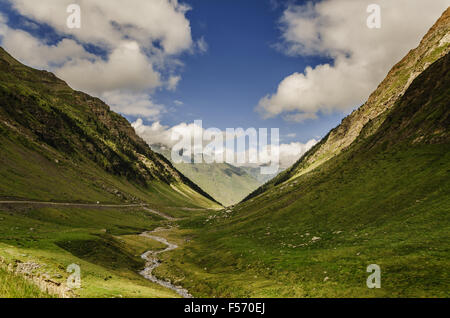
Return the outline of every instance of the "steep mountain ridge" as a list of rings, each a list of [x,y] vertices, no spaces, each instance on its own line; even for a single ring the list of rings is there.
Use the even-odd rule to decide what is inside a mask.
[[[143,237],[140,234],[183,218],[205,214],[211,209],[220,209],[221,205],[176,169],[162,156],[152,151],[137,134],[126,119],[113,111],[101,100],[73,90],[64,82],[51,73],[30,68],[20,63],[0,48],[0,297],[9,295],[28,296],[24,288],[36,296],[51,294],[61,297],[177,297],[176,293],[150,281],[138,274],[146,265],[141,256],[145,251],[162,248],[159,243]],[[76,264],[82,268],[82,289],[70,288],[67,284],[70,273],[65,270],[69,264]],[[41,295],[30,282],[47,292]],[[26,278],[27,285],[21,282],[21,275]]]
[[[110,110],[109,106],[100,100],[81,92],[73,91],[66,83],[47,71],[40,71],[24,66],[0,48],[0,132],[3,147],[14,139],[12,147],[23,146],[28,150],[44,155],[56,168],[68,165],[75,171],[83,165],[94,163],[96,167],[108,174],[121,178],[142,188],[146,188],[153,183],[172,185],[178,185],[188,197],[193,192],[204,203],[211,202],[213,206],[214,199],[174,168],[172,164],[160,154],[153,152],[143,140],[139,137],[126,119]],[[2,164],[1,172],[4,181],[14,182],[14,177],[7,175],[16,170],[12,165],[19,164],[26,170],[26,162],[21,162],[8,160],[8,151],[2,150]],[[11,187],[0,185],[0,196],[11,196],[28,197],[25,195],[16,195]],[[114,192],[127,192],[111,186]],[[109,188],[104,182],[99,182],[103,188]],[[14,149],[11,153],[17,153],[18,149]],[[134,197],[126,194],[122,196]]]
[[[184,227],[193,228],[196,239],[183,253],[185,260],[181,264],[173,257],[170,271],[175,279],[185,278],[187,288],[196,295],[203,296],[209,295],[235,297],[449,297],[447,280],[449,263],[448,237],[450,202],[450,93],[449,10],[447,10],[421,43],[420,47],[410,52],[371,96],[371,100],[384,100],[386,104],[374,104],[373,114],[379,114],[360,127],[350,121],[357,115],[350,116],[326,138],[303,157],[297,164],[268,183],[236,206],[211,214],[201,221],[186,223]],[[340,142],[344,142],[352,127],[358,132],[347,146],[315,165],[315,160],[308,166],[307,161],[323,151],[324,146],[332,145],[330,135],[336,138],[338,130],[342,132]],[[377,264],[382,270],[382,289],[367,289],[368,264]],[[369,103],[353,114],[370,112]],[[201,285],[188,283],[202,280]],[[424,56],[411,57],[422,52]]]
[[[407,90],[392,107],[377,130],[366,135],[364,131],[349,147],[315,169],[277,186],[271,188],[257,196],[224,211],[210,215],[201,225],[191,223],[185,226],[196,227],[196,240],[184,253],[191,264],[185,260],[172,269],[173,273],[180,272],[187,282],[202,280],[202,284],[185,285],[197,295],[204,296],[213,293],[217,296],[258,297],[448,297],[447,276],[449,261],[448,237],[450,202],[450,107],[450,53],[447,53],[415,78]],[[369,289],[366,285],[368,264],[378,264],[382,272],[382,289]],[[206,273],[197,268],[205,268]]]
[[[382,123],[393,106],[403,95],[415,78],[430,66],[433,62],[446,55],[450,50],[450,8],[448,8],[426,34],[421,41],[418,47],[412,50],[399,62],[392,68],[386,77],[369,97],[367,102],[343,119],[340,125],[330,131],[326,136],[291,167],[269,182],[249,195],[246,199],[254,197],[272,187],[311,171],[349,147],[357,138],[362,133],[367,137],[374,133]]]

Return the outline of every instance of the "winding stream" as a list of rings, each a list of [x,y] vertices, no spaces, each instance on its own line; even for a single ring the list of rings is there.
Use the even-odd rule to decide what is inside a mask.
[[[162,286],[170,289],[176,292],[181,296],[185,298],[193,298],[186,289],[182,288],[181,286],[177,286],[167,281],[159,279],[152,274],[153,270],[161,265],[161,261],[157,257],[157,255],[174,250],[179,247],[172,243],[168,242],[165,238],[153,235],[155,233],[164,229],[158,228],[152,231],[142,233],[141,236],[143,236],[155,240],[164,244],[167,246],[164,250],[158,251],[149,250],[141,255],[141,258],[145,260],[146,262],[145,268],[139,274],[147,279]]]

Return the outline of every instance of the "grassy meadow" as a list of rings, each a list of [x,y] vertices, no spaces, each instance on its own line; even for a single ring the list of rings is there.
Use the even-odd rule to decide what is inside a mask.
[[[157,250],[165,247],[160,243],[137,235],[143,232],[165,224],[160,217],[138,208],[88,208],[50,207],[38,208],[26,205],[19,208],[4,206],[0,209],[0,253],[5,263],[12,264],[32,262],[42,266],[33,272],[33,276],[46,275],[56,282],[64,283],[70,274],[66,272],[68,265],[76,264],[81,267],[82,289],[74,290],[75,296],[84,297],[178,297],[176,294],[146,280],[137,273],[143,268],[144,262],[139,256],[148,249]],[[0,275],[0,297],[11,297],[20,296],[20,291],[14,284],[8,288],[8,280],[12,279],[10,274],[6,274],[4,269]],[[40,297],[39,293],[32,294],[33,290],[24,285],[23,290],[31,297]]]

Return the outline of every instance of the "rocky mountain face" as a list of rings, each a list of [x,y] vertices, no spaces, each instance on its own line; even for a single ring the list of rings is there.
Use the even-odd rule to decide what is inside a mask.
[[[450,52],[432,64],[423,72],[418,75],[405,92],[394,105],[375,133],[368,138],[366,138],[363,130],[364,138],[360,138],[359,143],[363,141],[367,142],[364,148],[369,149],[380,147],[384,149],[389,149],[399,144],[404,144],[411,147],[432,146],[446,146],[448,151],[450,142],[450,71]]]
[[[27,144],[32,144],[55,153],[55,157],[70,158],[71,161],[92,162],[106,172],[145,187],[150,182],[161,182],[169,185],[173,183],[183,184],[212,202],[213,198],[173,167],[165,157],[152,151],[148,146],[136,133],[128,121],[120,115],[110,110],[109,106],[99,99],[71,89],[66,83],[49,72],[36,70],[23,65],[10,56],[7,52],[0,48],[0,133],[4,136],[18,136]]]
[[[282,173],[267,184],[257,190],[247,198],[253,197],[278,184],[311,171],[348,148],[362,133],[367,137],[373,134],[383,122],[396,102],[402,97],[415,78],[424,71],[434,62],[445,55],[450,51],[450,7],[443,14],[423,38],[418,47],[412,50],[399,62],[392,68],[386,77],[368,99],[366,103],[342,120],[341,124],[329,132],[324,138],[289,169]]]

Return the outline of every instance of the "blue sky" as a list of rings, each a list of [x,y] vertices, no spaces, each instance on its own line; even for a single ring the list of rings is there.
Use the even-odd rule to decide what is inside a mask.
[[[173,125],[179,122],[202,119],[207,127],[217,127],[221,129],[229,127],[279,127],[281,135],[287,141],[297,140],[304,142],[325,134],[340,122],[345,113],[340,112],[324,116],[319,120],[300,123],[285,122],[282,118],[264,119],[254,109],[261,97],[275,90],[282,79],[296,71],[302,72],[307,65],[313,66],[325,62],[326,58],[313,56],[295,57],[289,56],[272,47],[280,40],[281,33],[278,22],[285,6],[280,4],[276,9],[270,0],[226,1],[192,1],[186,1],[194,8],[186,14],[190,21],[194,38],[203,36],[208,44],[208,51],[203,55],[186,55],[183,59],[185,65],[182,75],[183,79],[180,83],[176,92],[159,92],[156,97],[165,104],[172,104],[174,99],[183,101],[184,105],[176,108],[177,112],[169,113],[162,122]],[[286,137],[294,132],[296,137]]]
[[[172,128],[202,119],[204,128],[280,128],[281,142],[286,145],[285,152],[293,160],[303,153],[307,142],[324,136],[348,114],[365,101],[395,63],[419,43],[421,38],[450,4],[450,0],[378,0],[380,28],[370,28],[366,21],[372,13],[366,10],[373,0],[334,0],[298,1],[258,0],[130,0],[126,1],[64,0],[0,0],[0,44],[15,57],[27,65],[52,71],[74,88],[102,98],[116,111],[122,113],[131,123],[142,118],[148,144],[164,141]],[[67,6],[73,2],[80,5],[82,25],[80,29],[67,28]]]
[[[280,117],[265,119],[254,110],[260,98],[276,90],[278,83],[285,77],[296,71],[301,72],[307,66],[314,66],[329,60],[319,56],[287,56],[273,46],[280,41],[281,34],[279,22],[280,17],[286,8],[285,4],[274,5],[274,1],[266,0],[229,1],[189,0],[184,2],[192,8],[185,14],[190,23],[193,39],[204,38],[209,49],[203,54],[182,53],[179,58],[183,64],[179,71],[182,78],[175,91],[160,89],[155,90],[152,96],[154,102],[166,106],[167,111],[159,118],[162,124],[172,126],[182,122],[192,122],[196,119],[202,119],[205,127],[216,127],[222,129],[229,127],[255,127],[280,128],[281,142],[297,141],[306,142],[313,138],[321,137],[340,122],[346,112],[337,112],[326,115],[321,115],[319,120],[307,121],[302,123],[288,122]],[[54,45],[64,37],[75,38],[67,35],[61,35],[47,24],[20,13],[6,0],[0,0],[1,6],[0,12],[7,16],[9,27],[26,31],[50,45]],[[95,46],[80,41],[87,51],[103,56],[104,51]],[[131,121],[135,121],[138,116],[124,114]],[[182,106],[174,104],[176,100],[184,102]],[[300,4],[305,1],[296,1]]]

